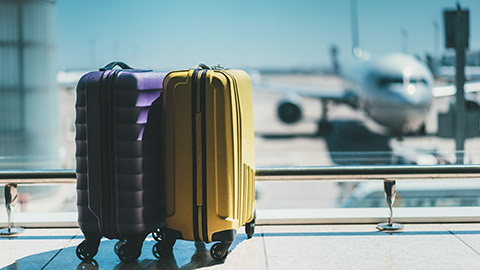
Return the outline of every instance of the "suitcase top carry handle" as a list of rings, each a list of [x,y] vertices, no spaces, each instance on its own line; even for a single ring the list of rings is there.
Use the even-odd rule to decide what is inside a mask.
[[[114,69],[117,65],[118,66],[123,69],[132,69],[132,68],[123,62],[116,61],[108,64],[102,68],[99,69],[99,71],[103,71],[110,70]]]
[[[198,69],[210,69],[210,67],[205,64],[202,63],[198,64],[197,70]]]

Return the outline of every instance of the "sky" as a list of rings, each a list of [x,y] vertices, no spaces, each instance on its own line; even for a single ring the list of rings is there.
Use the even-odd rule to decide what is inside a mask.
[[[192,68],[200,63],[236,68],[312,68],[329,66],[331,62],[329,52],[332,45],[338,46],[340,63],[347,63],[352,60],[351,0],[243,0],[239,1],[157,0],[84,0],[80,1],[57,0],[57,61],[59,70],[96,69],[113,60],[121,60],[137,68],[149,68],[160,70]],[[456,9],[457,0],[357,0],[360,47],[377,57],[393,52],[406,51],[423,57],[427,53],[433,53],[437,45],[440,54],[445,52],[444,42],[443,9]],[[461,7],[470,9],[470,50],[480,50],[480,0],[464,0],[460,2]],[[439,37],[435,40],[434,21],[439,24]],[[402,43],[402,30],[406,35],[406,42]]]

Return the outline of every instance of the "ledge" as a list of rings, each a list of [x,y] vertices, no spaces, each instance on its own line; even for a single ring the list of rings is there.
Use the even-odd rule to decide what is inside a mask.
[[[306,224],[374,224],[386,221],[389,215],[388,208],[326,208],[322,209],[257,209],[257,225]],[[394,208],[394,221],[402,223],[449,223],[480,222],[480,207],[436,207],[426,208]],[[15,213],[15,226],[31,228],[73,228],[77,227],[77,212],[59,212],[57,213]],[[3,212],[0,216],[0,227],[7,227],[7,216]]]

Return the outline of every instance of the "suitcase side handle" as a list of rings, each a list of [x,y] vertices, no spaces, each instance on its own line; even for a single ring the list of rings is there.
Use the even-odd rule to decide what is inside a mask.
[[[114,69],[117,65],[118,66],[123,69],[133,69],[125,63],[124,62],[116,61],[108,64],[102,68],[99,69],[99,71],[103,71],[110,70]]]

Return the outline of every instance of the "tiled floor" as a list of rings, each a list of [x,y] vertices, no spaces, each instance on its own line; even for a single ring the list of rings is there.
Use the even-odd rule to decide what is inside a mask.
[[[206,245],[183,241],[178,241],[174,248],[174,257],[158,260],[152,254],[151,249],[155,242],[150,236],[144,244],[142,254],[137,263],[123,265],[114,253],[113,248],[116,241],[104,239],[101,244],[99,252],[95,258],[99,269],[195,269],[203,267],[229,269],[480,269],[480,224],[469,224],[406,224],[404,232],[392,234],[377,232],[374,225],[299,225],[277,226],[257,226],[255,236],[249,241],[242,230],[231,248],[231,252],[225,261],[218,263],[212,260],[209,253],[210,244]],[[79,229],[27,229],[21,236],[10,238],[0,238],[0,269],[97,269],[97,267],[82,263],[75,255],[76,246],[84,239]]]

